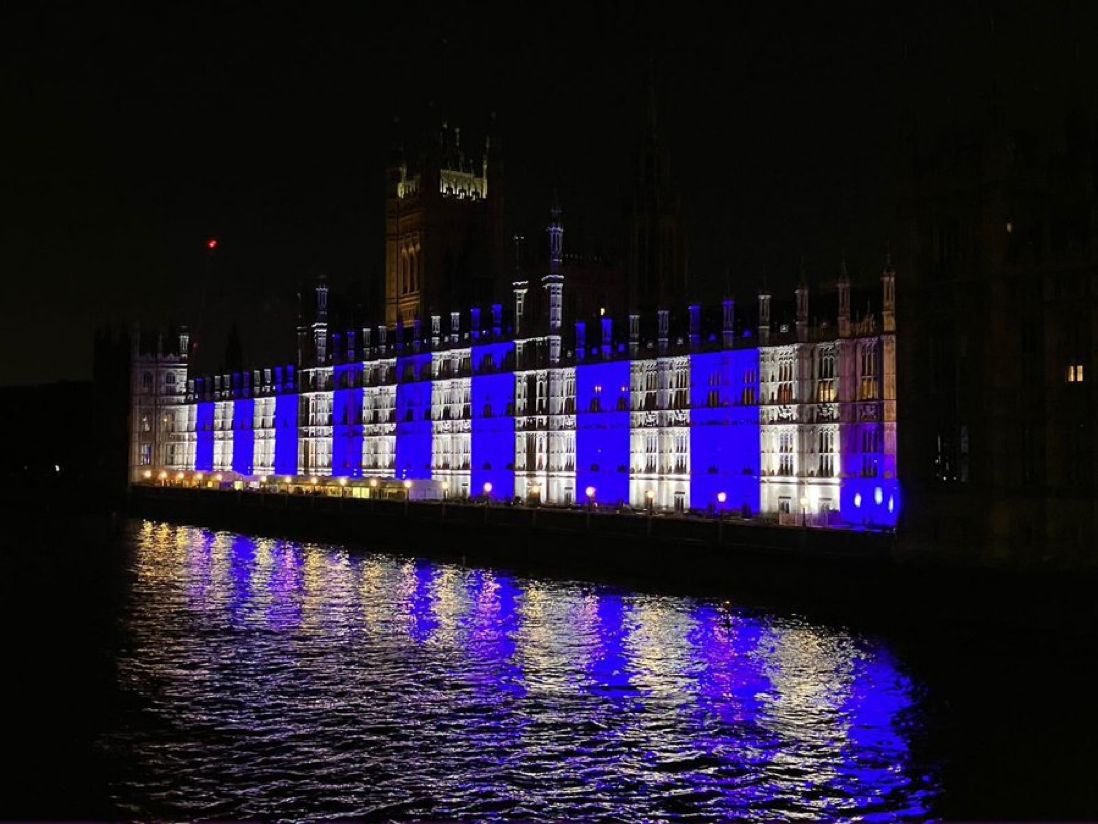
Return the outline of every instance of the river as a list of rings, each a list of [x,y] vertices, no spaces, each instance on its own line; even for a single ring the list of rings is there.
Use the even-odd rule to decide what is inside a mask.
[[[22,775],[0,816],[250,819],[714,821],[889,820],[1088,812],[1095,797],[1086,782],[1095,714],[1092,703],[1070,715],[1053,704],[1075,698],[1075,686],[1025,668],[1048,664],[1051,645],[1010,638],[981,650],[965,643],[886,638],[775,609],[746,609],[737,603],[441,563],[422,557],[389,555],[136,520],[124,523],[94,545],[110,563],[54,555],[55,562],[20,566],[23,585],[55,581],[38,599],[25,588],[8,594],[29,629],[20,632],[27,673],[16,707],[26,730]],[[1045,727],[1032,719],[1005,678],[1046,686]],[[1062,734],[1082,748],[1075,757],[1055,745]],[[1072,789],[1050,804],[1040,798],[1062,784]],[[1063,676],[1075,678],[1075,665],[1057,653]]]

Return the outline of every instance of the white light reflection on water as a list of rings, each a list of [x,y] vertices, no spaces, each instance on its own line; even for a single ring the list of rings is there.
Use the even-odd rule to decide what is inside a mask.
[[[129,697],[126,723],[103,742],[123,769],[113,789],[121,810],[144,817],[257,818],[373,817],[377,818],[771,820],[926,817],[938,792],[909,754],[908,735],[919,721],[911,684],[884,647],[854,635],[788,618],[749,615],[722,604],[460,568],[454,565],[149,524],[135,534],[134,579],[118,676]]]

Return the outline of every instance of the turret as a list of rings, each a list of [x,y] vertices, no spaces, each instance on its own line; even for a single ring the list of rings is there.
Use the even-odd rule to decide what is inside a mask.
[[[543,277],[542,282],[547,294],[548,304],[549,359],[552,366],[560,362],[560,338],[562,325],[564,276],[561,271],[563,242],[563,225],[561,221],[561,210],[555,198],[551,213],[551,221],[548,228],[550,259],[548,274]]]
[[[796,338],[798,342],[807,342],[808,334],[809,308],[809,290],[806,280],[804,266],[802,261],[799,283],[795,291],[796,299]]]
[[[764,346],[769,345],[771,328],[770,314],[771,294],[764,288],[758,295],[758,300],[759,316],[758,337],[760,345]]]
[[[851,333],[850,294],[850,282],[845,255],[841,258],[839,277],[837,286],[838,294],[838,318],[839,336],[843,338],[849,337]]]
[[[882,324],[884,333],[892,333],[896,332],[895,317],[895,271],[892,265],[891,255],[887,253],[884,269],[882,275]]]
[[[524,318],[528,288],[529,284],[523,272],[522,259],[522,245],[525,239],[521,234],[515,234],[513,239],[514,243],[515,270],[512,284],[514,300],[514,333],[517,338],[525,332]]]
[[[735,344],[734,321],[734,311],[735,303],[733,299],[727,299],[722,302],[722,344],[724,348],[732,348]]]
[[[312,325],[315,360],[316,365],[321,366],[327,362],[328,332],[328,286],[325,278],[320,276],[314,288],[316,302],[315,307],[315,319]]]

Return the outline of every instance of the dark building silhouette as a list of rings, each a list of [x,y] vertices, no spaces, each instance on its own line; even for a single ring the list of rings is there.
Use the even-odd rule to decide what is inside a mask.
[[[628,304],[631,312],[645,314],[681,304],[681,296],[687,293],[687,244],[680,199],[673,184],[669,151],[661,140],[657,128],[657,112],[654,80],[650,77],[646,130],[636,156],[631,197],[627,210],[627,238]]]
[[[1090,565],[1098,558],[1095,444],[1094,346],[1098,336],[1098,247],[1095,190],[1098,179],[1098,134],[1093,117],[1055,111],[1039,119],[1030,111],[995,104],[969,125],[956,125],[917,142],[900,212],[903,246],[898,301],[900,322],[907,333],[899,339],[900,458],[906,493],[904,529],[909,547],[976,561],[1017,564]]]

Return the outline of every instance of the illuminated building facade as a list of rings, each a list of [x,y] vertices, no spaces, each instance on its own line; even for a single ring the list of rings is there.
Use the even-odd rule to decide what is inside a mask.
[[[797,288],[795,324],[771,324],[771,294],[758,295],[756,324],[738,316],[734,301],[726,299],[714,314],[689,305],[685,324],[673,324],[670,309],[658,309],[653,326],[634,313],[621,325],[605,314],[564,323],[563,224],[556,208],[548,228],[549,264],[543,276],[515,282],[512,310],[496,304],[404,323],[336,332],[328,329],[327,284],[317,283],[312,317],[298,329],[305,339],[302,363],[223,375],[185,378],[186,357],[137,359],[134,368],[134,478],[252,486],[300,482],[339,485],[361,492],[396,485],[423,497],[477,498],[550,504],[628,505],[643,510],[761,515],[789,524],[894,527],[901,511],[896,456],[895,345],[895,273],[885,266],[878,312],[851,316],[850,284],[844,269],[837,283],[837,317],[810,323],[808,287]],[[164,418],[158,441],[144,425]]]

